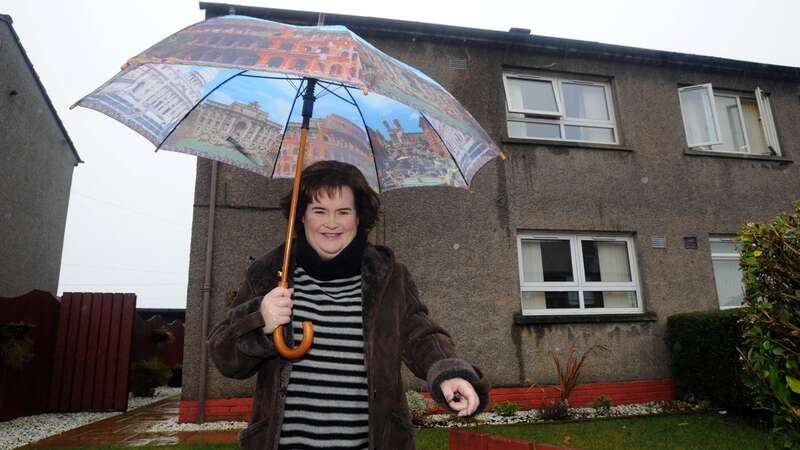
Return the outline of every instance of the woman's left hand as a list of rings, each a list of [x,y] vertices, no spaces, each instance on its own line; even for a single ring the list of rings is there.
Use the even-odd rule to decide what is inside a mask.
[[[444,381],[440,384],[440,388],[444,397],[447,401],[449,406],[454,410],[458,412],[458,416],[468,416],[474,413],[479,404],[478,396],[471,383],[461,378],[452,378]]]

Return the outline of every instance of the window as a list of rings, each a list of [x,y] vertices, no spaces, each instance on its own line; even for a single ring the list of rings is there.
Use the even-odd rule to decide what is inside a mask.
[[[769,96],[758,87],[752,94],[746,94],[713,89],[711,83],[679,88],[679,98],[688,145],[691,149],[727,153],[766,155],[780,155],[780,149],[774,124]]]
[[[522,312],[529,315],[578,314],[610,314],[642,312],[637,271],[632,238],[627,236],[553,235],[526,234],[518,237],[518,247]]]
[[[618,144],[618,136],[609,83],[563,78],[542,77],[512,73],[505,73],[504,78],[507,112],[508,135],[512,138],[521,138],[571,141],[612,144]]]
[[[739,265],[739,253],[736,247],[736,243],[732,237],[710,237],[711,256],[717,293],[720,309],[727,309],[740,307],[744,296],[744,287],[742,279],[742,274]]]

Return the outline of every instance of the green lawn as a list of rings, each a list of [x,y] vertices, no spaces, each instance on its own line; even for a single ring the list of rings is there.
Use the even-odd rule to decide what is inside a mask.
[[[565,437],[571,437],[570,447],[586,450],[623,450],[632,449],[665,450],[669,449],[692,450],[731,450],[765,449],[769,433],[755,429],[737,420],[713,414],[657,416],[631,419],[615,419],[553,424],[523,424],[496,426],[481,426],[469,429],[488,434],[557,445],[563,445]],[[419,429],[417,435],[417,450],[447,450],[447,429]]]
[[[672,415],[629,419],[615,419],[549,424],[525,424],[475,427],[470,429],[478,432],[563,446],[565,437],[571,437],[570,446],[583,450],[678,450],[751,450],[759,450],[767,448],[769,433],[754,428],[736,419],[711,413],[707,414]],[[417,430],[417,450],[448,450],[448,429],[425,429]],[[239,448],[237,444],[223,445],[186,445],[149,447],[161,450],[218,450]]]

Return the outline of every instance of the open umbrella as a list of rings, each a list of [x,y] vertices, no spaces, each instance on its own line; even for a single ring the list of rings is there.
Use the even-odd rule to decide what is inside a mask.
[[[280,286],[288,287],[288,266],[302,167],[319,160],[336,160],[356,165],[378,193],[400,187],[445,185],[467,188],[478,169],[495,157],[505,158],[473,117],[443,87],[420,71],[386,55],[343,26],[293,26],[249,17],[233,15],[210,19],[183,29],[129,60],[113,78],[73,105],[94,109],[110,116],[143,135],[159,149],[188,153],[225,163],[266,176],[295,178]],[[307,351],[314,337],[311,323],[305,322],[303,340],[294,350],[285,344],[282,326],[275,330],[272,341],[285,358],[297,359]]]

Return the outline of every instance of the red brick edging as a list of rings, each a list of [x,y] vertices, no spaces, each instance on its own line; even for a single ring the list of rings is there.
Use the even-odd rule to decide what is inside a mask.
[[[589,406],[598,396],[602,395],[612,400],[614,405],[644,403],[654,401],[668,401],[674,398],[673,384],[671,379],[609,383],[584,384],[576,387],[570,399],[570,406]],[[515,403],[523,410],[541,408],[545,403],[559,399],[558,390],[552,386],[530,388],[526,387],[498,388],[492,389],[490,393],[490,403],[497,403],[510,401]],[[206,421],[248,421],[252,410],[252,398],[231,398],[227,399],[210,399],[206,401],[205,413]],[[180,400],[179,423],[196,422],[198,412],[197,401],[191,400]],[[424,392],[423,396],[430,398],[430,393]],[[432,411],[442,412],[438,406]]]
[[[537,444],[533,442],[479,433],[465,430],[451,429],[448,434],[448,446],[449,450],[578,450],[547,444]]]

